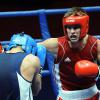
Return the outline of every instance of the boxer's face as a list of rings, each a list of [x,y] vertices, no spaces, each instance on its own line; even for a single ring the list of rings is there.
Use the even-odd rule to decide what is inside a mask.
[[[68,38],[69,38],[71,42],[78,42],[80,37],[81,29],[80,25],[69,25],[66,27],[67,35],[68,33]]]

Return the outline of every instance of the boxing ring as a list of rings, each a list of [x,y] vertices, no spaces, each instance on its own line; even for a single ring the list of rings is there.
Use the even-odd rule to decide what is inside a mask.
[[[38,10],[26,11],[22,11],[6,12],[0,12],[0,17],[11,17],[26,16],[38,16],[39,20],[40,27],[42,38],[43,39],[36,39],[35,38],[36,42],[42,41],[51,37],[50,32],[48,27],[47,18],[46,20],[46,15],[57,14],[63,14],[69,9],[67,8],[63,9],[56,9],[48,10],[50,9],[46,10],[44,9]],[[51,83],[50,83],[53,90],[55,97],[58,93],[57,88],[58,88],[56,84],[55,83],[53,76],[52,68],[54,59],[52,55],[53,54],[51,54],[47,52],[47,57],[46,61],[47,65],[47,69],[45,69],[45,65],[43,70],[42,73],[43,78],[46,77],[48,77],[49,75],[50,79]],[[93,7],[81,7],[88,12],[98,12],[96,13],[100,12],[100,6],[97,6]],[[1,41],[2,44],[4,48],[9,44],[9,41]],[[100,35],[99,35],[94,36],[100,39]]]

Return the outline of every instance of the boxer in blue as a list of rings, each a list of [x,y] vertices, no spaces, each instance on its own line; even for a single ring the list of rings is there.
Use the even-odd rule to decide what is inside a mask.
[[[37,44],[36,43],[32,37],[26,34],[22,34],[23,33],[19,34],[14,34],[11,38],[9,45],[8,51],[5,53],[0,54],[0,100],[33,100],[33,95],[37,95],[41,89],[41,76],[40,72],[41,66],[39,58],[33,54],[32,55],[32,51],[36,52],[37,48]],[[31,85],[33,85],[33,88],[31,88]],[[33,89],[33,93],[32,95],[32,91]],[[33,84],[32,82],[33,80]]]

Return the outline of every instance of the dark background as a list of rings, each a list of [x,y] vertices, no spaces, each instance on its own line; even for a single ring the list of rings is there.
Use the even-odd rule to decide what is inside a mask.
[[[6,11],[26,11],[31,10],[48,9],[58,9],[69,8],[75,6],[83,7],[94,6],[100,6],[100,0],[4,0],[0,1],[0,12]],[[35,38],[42,38],[41,34],[40,29],[39,23],[38,16],[32,16],[30,17],[17,17],[1,18],[0,16],[0,41],[6,41],[10,39],[11,35],[15,33],[24,31],[29,34]],[[52,37],[56,37],[61,36],[63,35],[62,24],[62,20],[63,14],[59,14],[55,15],[47,15],[48,27],[49,25],[50,32]],[[43,86],[42,90],[36,98],[35,96],[35,100],[55,100],[55,96],[52,89],[51,85],[51,81],[49,76],[48,76],[44,78],[43,77],[42,83],[43,81]],[[89,34],[93,35],[97,35],[100,34],[100,12],[89,12],[90,17],[90,21]]]
[[[85,7],[92,6],[100,6],[100,0],[68,0],[4,0],[0,1],[0,12],[7,11],[26,11],[31,10],[48,9],[57,9],[61,8],[61,9],[65,8],[69,8],[75,6]],[[29,34],[35,38],[42,38],[41,34],[40,29],[39,23],[38,16],[32,16],[30,17],[16,17],[4,18],[0,18],[0,41],[9,40],[11,35],[14,33],[20,32],[24,31]],[[52,37],[56,37],[61,36],[63,35],[62,24],[62,20],[63,14],[60,14],[56,15],[47,15],[48,27],[49,25],[50,32]],[[90,14],[89,12],[90,18],[90,25],[89,34],[95,35],[100,33],[99,25],[100,21],[100,12],[91,12]]]

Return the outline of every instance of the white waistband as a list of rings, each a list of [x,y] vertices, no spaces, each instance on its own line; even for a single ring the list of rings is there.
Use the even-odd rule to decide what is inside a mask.
[[[86,89],[80,90],[71,91],[59,90],[59,93],[58,98],[59,96],[62,97],[63,100],[83,100],[89,98],[90,98],[95,95],[98,91],[97,87],[98,86],[94,85],[91,87]]]

